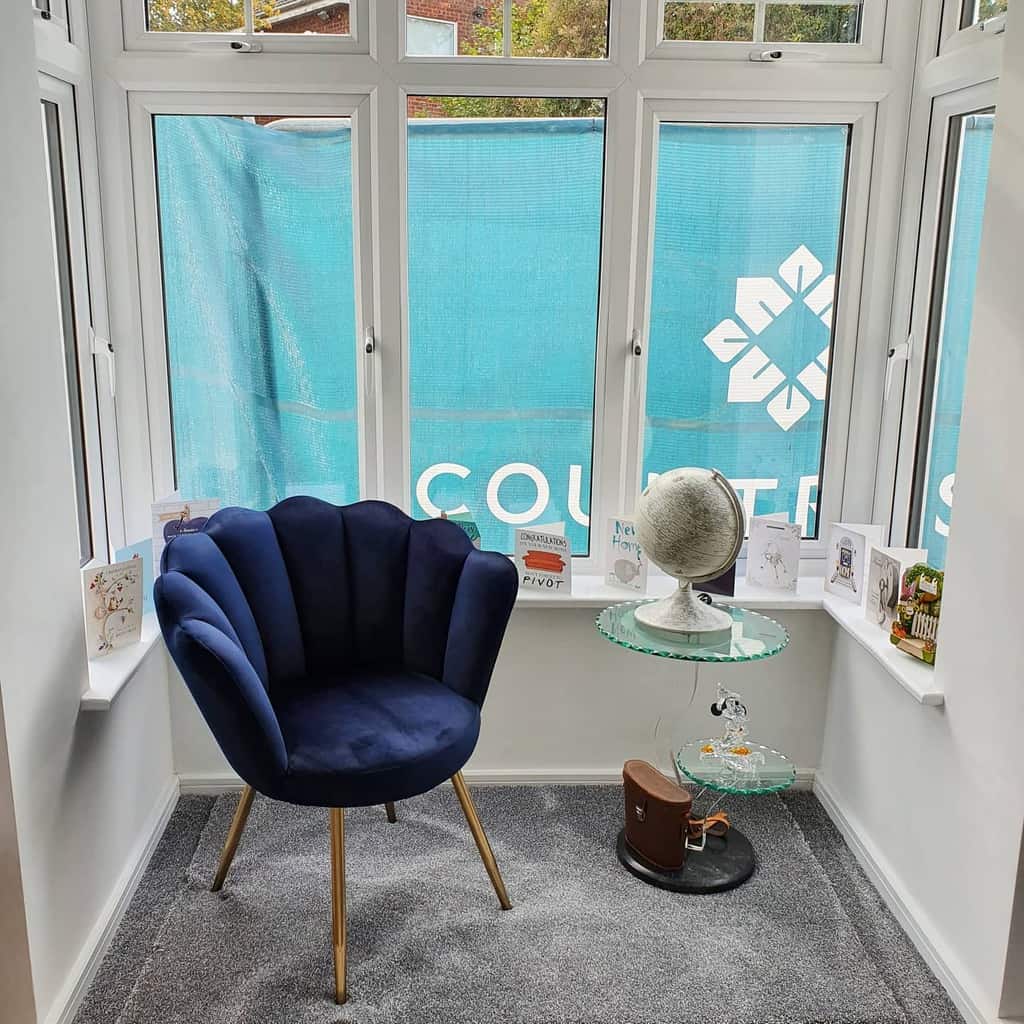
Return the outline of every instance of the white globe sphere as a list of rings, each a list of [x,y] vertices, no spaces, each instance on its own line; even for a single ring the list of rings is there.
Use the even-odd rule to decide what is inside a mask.
[[[689,467],[676,469],[660,475],[642,494],[638,504],[637,529],[639,542],[651,561],[676,578],[700,583],[724,573],[737,559],[745,533],[745,519],[741,502],[728,480],[716,470]]]

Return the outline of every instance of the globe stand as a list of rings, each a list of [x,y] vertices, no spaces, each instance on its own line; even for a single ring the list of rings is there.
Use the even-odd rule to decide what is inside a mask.
[[[694,593],[691,580],[679,580],[678,588],[669,596],[658,601],[639,605],[634,612],[636,621],[646,629],[682,643],[698,643],[702,645],[711,645],[728,642],[732,638],[733,619],[728,613],[700,601]]]

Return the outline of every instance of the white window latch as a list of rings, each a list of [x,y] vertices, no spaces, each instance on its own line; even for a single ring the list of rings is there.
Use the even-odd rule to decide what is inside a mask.
[[[913,336],[909,335],[905,342],[900,343],[889,349],[886,368],[885,387],[885,401],[889,400],[896,363],[902,363],[909,366]]]
[[[373,325],[369,325],[364,328],[363,349],[365,355],[364,362],[364,385],[366,397],[372,397],[374,392],[373,361],[372,357],[376,349],[376,343]]]
[[[629,342],[630,354],[635,357],[639,357],[643,354],[643,350],[641,342],[641,333],[639,329],[635,329],[632,333]]]
[[[108,370],[109,390],[111,398],[115,397],[116,383],[115,358],[113,345],[109,339],[100,337],[91,326],[89,332],[91,353],[95,356],[103,355],[106,359]]]

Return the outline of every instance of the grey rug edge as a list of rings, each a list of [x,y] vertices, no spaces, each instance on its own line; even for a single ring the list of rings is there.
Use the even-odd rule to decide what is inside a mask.
[[[813,855],[822,868],[873,963],[910,1024],[963,1024],[963,1019],[903,929],[889,911],[814,793],[802,790],[783,794],[782,798]],[[118,1019],[152,954],[153,945],[183,888],[188,885],[187,874],[217,797],[182,794],[179,798],[136,892],[74,1019],[76,1024],[113,1023]]]
[[[924,1024],[964,1024],[964,1019],[909,937],[889,910],[883,899],[850,849],[826,809],[811,790],[792,790],[780,796],[802,832],[814,856],[822,866],[844,910],[890,991],[910,1022]]]
[[[137,888],[74,1018],[75,1024],[100,1021],[111,1024],[118,1019],[149,959],[156,939],[186,883],[187,871],[216,802],[216,796],[181,794],[154,849]]]

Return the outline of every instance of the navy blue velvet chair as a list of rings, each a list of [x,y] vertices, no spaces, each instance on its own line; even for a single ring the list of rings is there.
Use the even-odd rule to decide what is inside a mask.
[[[215,891],[223,884],[256,791],[276,800],[330,808],[336,1000],[345,1001],[344,808],[385,804],[389,821],[395,821],[394,802],[429,791],[447,778],[452,781],[502,908],[510,906],[502,879],[460,771],[477,743],[481,709],[517,590],[517,572],[505,556],[476,550],[460,526],[443,520],[414,521],[390,504],[369,500],[341,508],[310,497],[294,497],[264,512],[228,507],[212,515],[202,532],[178,536],[167,543],[155,587],[156,610],[168,648],[224,755],[246,784],[212,885]]]

